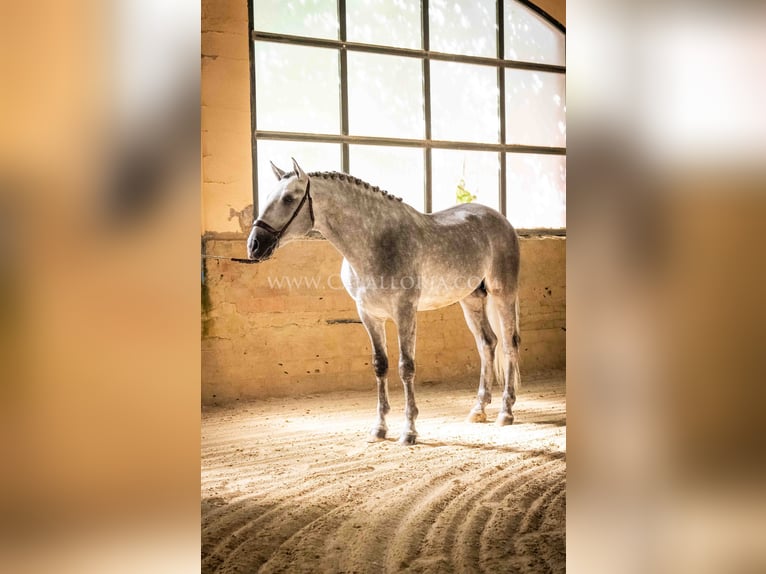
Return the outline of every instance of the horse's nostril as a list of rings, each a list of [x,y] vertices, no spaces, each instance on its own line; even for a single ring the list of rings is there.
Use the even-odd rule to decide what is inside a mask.
[[[259,243],[256,239],[252,238],[248,243],[248,255],[250,259],[254,259],[255,258],[255,254],[258,249],[259,245]]]

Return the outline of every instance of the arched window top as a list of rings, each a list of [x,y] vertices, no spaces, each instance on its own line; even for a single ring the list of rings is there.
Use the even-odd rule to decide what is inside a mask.
[[[504,58],[508,60],[524,61],[565,66],[565,35],[560,26],[555,25],[536,11],[521,2],[514,0],[504,0]]]

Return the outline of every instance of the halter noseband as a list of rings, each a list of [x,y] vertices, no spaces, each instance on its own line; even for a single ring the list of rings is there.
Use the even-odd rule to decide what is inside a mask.
[[[310,179],[308,179],[304,195],[289,220],[278,230],[259,218],[254,222],[253,226],[261,228],[272,234],[279,240],[289,226],[297,216],[308,198],[309,210],[309,214],[311,219],[312,227],[313,229],[315,218],[314,220],[313,203],[310,194]]]

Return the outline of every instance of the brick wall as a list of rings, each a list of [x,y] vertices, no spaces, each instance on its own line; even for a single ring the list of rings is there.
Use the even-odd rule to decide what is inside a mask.
[[[342,287],[338,276],[342,257],[326,240],[294,242],[280,250],[272,260],[254,266],[213,259],[206,260],[205,281],[203,288],[202,393],[205,404],[248,398],[301,394],[350,388],[371,390],[375,384],[370,361],[370,343],[351,299]],[[521,304],[522,376],[565,367],[565,238],[556,237],[522,238]],[[479,356],[458,304],[437,310],[419,313],[416,353],[417,381],[465,381],[468,386],[478,384]],[[205,246],[207,252],[217,255],[243,257],[244,239],[209,239]],[[397,382],[395,367],[398,359],[395,326],[388,322],[388,339],[392,389]],[[290,288],[276,284],[287,279],[294,281]]]

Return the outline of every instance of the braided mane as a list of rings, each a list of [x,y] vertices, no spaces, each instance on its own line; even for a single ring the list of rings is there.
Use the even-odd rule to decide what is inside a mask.
[[[402,202],[402,198],[393,195],[388,192],[370,184],[358,178],[341,172],[330,171],[328,172],[312,172],[308,174],[311,177],[317,177],[323,179],[350,183],[374,193],[380,193],[382,196],[395,201]],[[288,177],[295,174],[291,173],[284,176]]]

